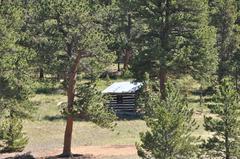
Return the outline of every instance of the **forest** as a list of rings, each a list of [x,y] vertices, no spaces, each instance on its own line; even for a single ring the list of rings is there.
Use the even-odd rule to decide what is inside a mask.
[[[240,27],[240,0],[0,0],[0,159],[32,159],[36,158],[57,159],[63,158],[86,159],[135,159],[139,158],[148,159],[240,159]],[[103,90],[121,82],[138,83],[141,87],[135,92],[125,92],[129,96],[105,94]],[[134,114],[121,114],[110,104],[116,102],[122,106],[125,99],[132,102]]]

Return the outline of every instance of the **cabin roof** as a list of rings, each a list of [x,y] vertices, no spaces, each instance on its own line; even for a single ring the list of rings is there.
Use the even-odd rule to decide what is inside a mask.
[[[116,82],[111,85],[104,90],[103,89],[103,93],[134,93],[140,89],[142,85],[142,83],[140,82],[133,82],[129,81],[125,81],[123,82]]]

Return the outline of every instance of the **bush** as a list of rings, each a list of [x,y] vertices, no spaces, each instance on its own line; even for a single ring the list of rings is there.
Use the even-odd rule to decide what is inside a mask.
[[[133,73],[129,70],[125,70],[123,73],[122,78],[124,79],[128,79],[133,78]]]
[[[22,131],[23,126],[22,125],[22,121],[16,118],[8,118],[2,122],[0,126],[0,140],[2,143],[0,146],[2,152],[22,152],[28,142],[28,139]]]

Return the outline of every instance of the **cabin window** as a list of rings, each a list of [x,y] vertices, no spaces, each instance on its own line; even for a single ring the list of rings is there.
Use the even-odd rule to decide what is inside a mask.
[[[123,102],[123,96],[122,95],[118,95],[117,98],[117,104],[122,104]]]

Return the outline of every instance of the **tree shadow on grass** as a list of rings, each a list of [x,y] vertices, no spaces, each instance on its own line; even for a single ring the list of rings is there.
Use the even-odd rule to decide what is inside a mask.
[[[121,121],[124,120],[139,120],[143,119],[143,114],[138,113],[134,112],[136,113],[116,113],[116,116],[119,118],[117,119]],[[55,115],[51,116],[47,115],[43,117],[43,120],[51,121],[66,120],[66,116],[62,115]],[[86,117],[83,117],[75,116],[74,119],[76,121],[92,121],[88,118]]]
[[[127,120],[129,121],[134,120],[139,120],[143,119],[144,115],[144,114],[137,112],[117,112],[116,114],[118,118],[118,120],[122,121]]]
[[[43,117],[44,120],[53,121],[62,120],[66,120],[66,116],[62,115],[57,115],[51,116],[47,115]]]
[[[199,98],[197,99],[188,99],[188,102],[191,103],[200,103],[200,99]],[[203,97],[204,99],[204,103],[211,102],[212,102],[213,99],[211,97],[207,97],[207,99],[204,95]]]
[[[17,155],[13,157],[8,157],[4,159],[35,159],[35,158],[32,154],[31,156],[31,152],[29,152],[19,155]]]
[[[20,155],[17,155],[13,157],[8,157],[4,159],[94,159],[96,158],[91,155],[74,154],[70,157],[63,157],[60,155],[53,156],[39,157],[35,157],[30,153],[32,152],[28,152]]]
[[[52,156],[43,157],[46,159],[94,159],[96,158],[91,155],[86,155],[78,154],[74,154],[70,157],[64,157],[60,155]]]

